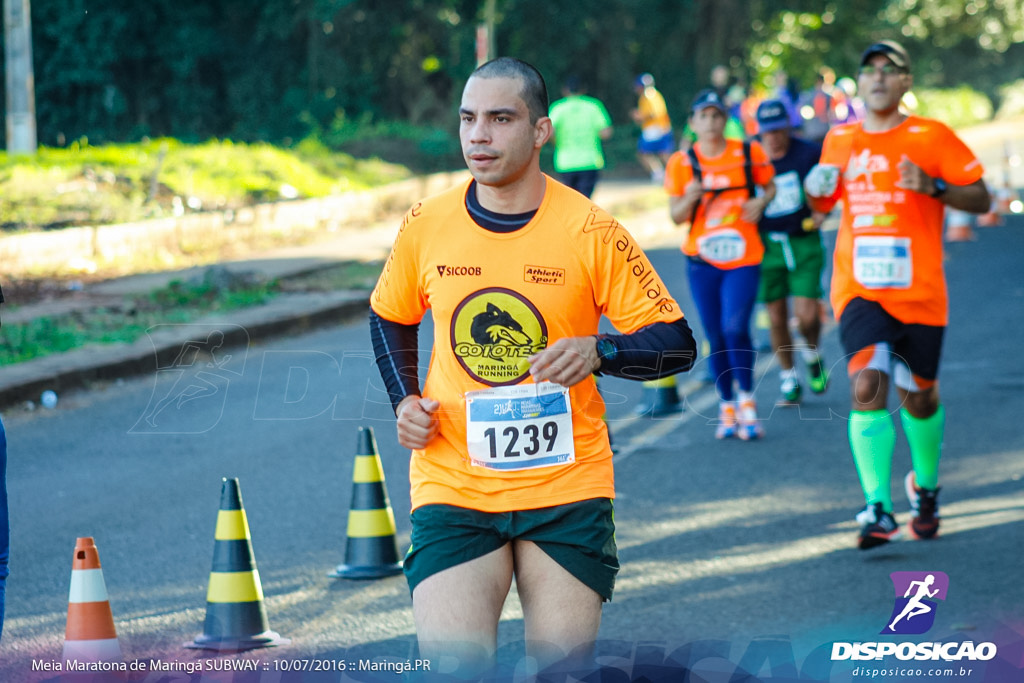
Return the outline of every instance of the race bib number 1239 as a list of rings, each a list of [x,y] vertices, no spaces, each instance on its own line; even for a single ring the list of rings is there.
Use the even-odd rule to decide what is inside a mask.
[[[548,382],[467,392],[466,397],[468,453],[474,465],[502,471],[514,471],[569,464],[575,460],[571,407],[567,388]]]

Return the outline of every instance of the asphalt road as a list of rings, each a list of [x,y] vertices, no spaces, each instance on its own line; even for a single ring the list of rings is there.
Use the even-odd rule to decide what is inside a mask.
[[[402,576],[366,582],[329,579],[326,574],[343,560],[357,431],[362,425],[374,428],[403,552],[409,542],[407,455],[396,443],[392,416],[375,369],[365,324],[358,322],[258,346],[225,350],[217,365],[198,364],[189,376],[173,370],[62,396],[57,410],[6,413],[13,551],[0,663],[1,681],[55,680],[55,674],[32,669],[61,659],[72,554],[77,536],[95,536],[124,660],[200,663],[207,674],[149,674],[136,680],[397,680],[366,673],[282,674],[280,661],[408,661],[415,657],[410,599]],[[857,661],[829,662],[831,642],[879,641],[894,605],[893,572],[944,572],[950,580],[928,635],[904,636],[908,640],[994,642],[1000,652],[991,662],[951,663],[952,681],[1024,681],[1024,492],[1024,441],[1019,420],[1024,411],[1024,283],[1018,263],[1024,250],[1024,219],[1005,227],[980,230],[978,242],[950,244],[948,262],[953,311],[944,354],[942,389],[948,417],[942,473],[943,533],[936,542],[899,542],[867,553],[854,549],[854,515],[862,503],[846,439],[847,381],[834,328],[828,328],[823,346],[835,380],[825,396],[808,396],[800,408],[772,408],[778,380],[769,354],[760,354],[758,394],[768,435],[762,442],[717,442],[713,437],[714,397],[699,368],[680,378],[686,409],[681,415],[655,420],[632,416],[642,387],[622,380],[601,380],[617,445],[617,536],[623,568],[600,630],[602,663],[618,673],[604,680],[656,679],[704,681],[755,680],[856,680]],[[292,642],[279,648],[226,656],[181,647],[202,633],[222,476],[239,478],[271,628]],[[502,660],[509,672],[522,671],[521,613],[514,595],[507,603],[500,634]],[[652,260],[695,323],[680,257],[674,248],[651,251]],[[908,519],[900,485],[910,459],[901,433],[892,474],[898,521]],[[252,678],[209,672],[210,661],[256,661],[261,671]]]

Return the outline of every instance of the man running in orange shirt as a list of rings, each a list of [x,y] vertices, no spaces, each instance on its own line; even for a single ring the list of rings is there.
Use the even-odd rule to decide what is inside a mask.
[[[612,510],[614,494],[612,456],[594,372],[648,381],[688,369],[695,359],[695,342],[683,314],[637,243],[623,226],[584,196],[540,172],[540,151],[551,135],[546,86],[538,70],[520,60],[503,57],[478,67],[466,83],[460,107],[460,138],[472,181],[418,203],[408,212],[371,299],[370,328],[378,366],[396,411],[399,443],[411,450],[412,543],[404,563],[422,657],[454,656],[463,675],[479,675],[494,662],[499,618],[514,576],[522,607],[527,653],[542,667],[566,658],[586,660],[598,631],[603,601],[610,600],[618,567]],[[418,381],[418,325],[429,309],[434,323],[433,352],[423,387]],[[624,334],[598,335],[598,324],[603,315]]]
[[[934,538],[938,531],[938,470],[945,418],[937,381],[943,333],[948,322],[948,300],[943,265],[942,227],[945,206],[976,213],[987,212],[991,199],[982,179],[983,167],[968,147],[942,122],[906,114],[900,108],[901,97],[913,86],[909,57],[902,46],[890,40],[872,45],[863,53],[857,83],[867,109],[864,121],[833,128],[825,139],[821,161],[808,175],[804,186],[813,209],[826,212],[842,197],[843,209],[834,256],[831,297],[848,363],[852,400],[849,428],[850,445],[867,505],[857,517],[861,527],[857,546],[868,550],[898,537],[898,526],[892,514],[891,473],[896,428],[886,404],[891,375],[900,401],[900,417],[910,447],[912,466],[904,481],[911,508],[910,530],[916,538]]]

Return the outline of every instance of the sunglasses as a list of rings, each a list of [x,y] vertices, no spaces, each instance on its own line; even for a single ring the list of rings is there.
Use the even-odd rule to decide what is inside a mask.
[[[886,77],[897,74],[904,74],[908,72],[906,70],[893,64],[884,64],[880,66],[870,65],[860,66],[859,73],[860,76],[873,76],[879,73]]]

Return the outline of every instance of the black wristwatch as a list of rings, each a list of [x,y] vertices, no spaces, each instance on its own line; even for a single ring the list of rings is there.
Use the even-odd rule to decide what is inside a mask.
[[[601,361],[609,360],[613,360],[617,357],[618,350],[613,341],[606,337],[601,335],[598,335],[596,343],[596,350]]]
[[[946,181],[939,177],[935,177],[933,181],[934,190],[931,192],[930,196],[934,198],[938,198],[946,192],[948,188]]]

